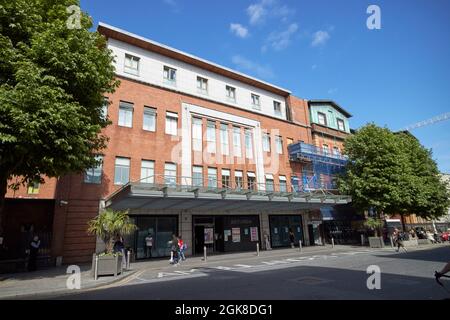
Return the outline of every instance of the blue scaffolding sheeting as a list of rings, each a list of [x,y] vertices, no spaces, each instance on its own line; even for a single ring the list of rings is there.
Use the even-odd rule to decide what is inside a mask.
[[[336,188],[335,178],[337,174],[343,173],[346,165],[348,161],[347,157],[337,154],[331,154],[320,149],[313,145],[300,142],[288,146],[289,155],[291,161],[297,161],[305,164],[302,173],[292,177],[292,185],[299,191],[311,191],[321,189],[331,190]]]

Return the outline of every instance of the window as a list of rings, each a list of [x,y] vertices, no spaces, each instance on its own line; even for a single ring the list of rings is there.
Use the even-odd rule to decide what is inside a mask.
[[[245,141],[246,157],[249,159],[253,158],[253,154],[252,139],[252,135],[251,130],[247,129],[245,129]]]
[[[168,67],[169,66],[164,66],[163,70],[163,74],[164,82],[170,84],[174,85],[176,82],[176,69]]]
[[[170,112],[166,112],[166,124],[165,133],[168,134],[173,135],[177,135],[178,115],[177,113]]]
[[[103,120],[107,120],[108,112],[108,110],[109,100],[106,98],[105,97],[102,105],[101,116]]]
[[[248,189],[252,190],[256,190],[256,176],[254,172],[248,172],[247,175]]]
[[[169,186],[175,186],[176,184],[177,169],[176,164],[172,163],[165,163],[164,178],[164,183]]]
[[[130,159],[128,158],[116,157],[115,162],[115,167],[114,184],[119,185],[123,185],[129,182],[130,161]]]
[[[327,144],[323,144],[322,147],[323,155],[328,155],[329,153],[329,148]]]
[[[148,107],[144,107],[143,127],[144,130],[149,131],[155,132],[156,130],[156,110],[153,108]]]
[[[121,101],[119,105],[119,114],[118,125],[120,126],[132,128],[133,108],[133,104],[131,103],[123,102]]]
[[[272,174],[267,174],[265,175],[266,181],[266,191],[271,192],[275,191],[274,190],[274,179]]]
[[[154,183],[154,161],[144,160],[142,160],[141,163],[141,178],[140,182],[145,183]]]
[[[203,94],[207,94],[208,92],[208,80],[206,78],[198,77],[197,78],[197,88],[199,92]]]
[[[231,187],[230,178],[230,170],[226,169],[222,169],[221,171],[222,179],[222,188],[229,189]]]
[[[39,191],[40,183],[36,181],[35,182],[31,182],[28,186],[27,191],[28,194],[39,194]]]
[[[281,136],[277,136],[275,137],[276,147],[276,151],[278,154],[282,154],[283,153],[282,151],[283,149],[282,138]]]
[[[217,188],[217,169],[213,168],[208,168],[208,188]]]
[[[233,150],[234,156],[239,157],[241,157],[241,131],[239,127],[233,127]]]
[[[194,166],[193,169],[193,177],[192,182],[194,187],[195,186],[199,187],[203,186],[203,168],[200,166]]]
[[[260,96],[255,94],[251,94],[252,103],[252,107],[255,109],[260,110]]]
[[[282,116],[281,109],[281,103],[277,101],[275,101],[273,102],[274,108],[274,112],[276,116]]]
[[[208,121],[207,124],[207,151],[210,153],[216,153],[216,129],[215,122],[213,121]]]
[[[192,132],[193,146],[193,150],[196,151],[202,151],[202,119],[197,118],[193,118]]]
[[[262,137],[263,139],[263,151],[266,152],[270,152],[270,134],[264,133]]]
[[[229,142],[228,129],[228,125],[226,124],[221,124],[220,127],[220,131],[221,147],[221,151],[222,155],[229,155]]]
[[[319,124],[324,125],[326,126],[327,124],[326,117],[327,116],[323,113],[318,112],[318,120]]]
[[[235,102],[236,100],[236,90],[235,88],[230,86],[226,86],[226,96],[229,101]]]
[[[96,167],[90,168],[85,171],[84,180],[85,183],[99,184],[101,183],[102,173],[102,166],[103,156],[99,155],[95,157],[97,161],[100,161]]]
[[[333,152],[335,156],[340,156],[341,154],[340,153],[340,149],[339,148],[335,146],[334,148],[333,146]]]
[[[129,54],[125,54],[125,59],[124,72],[135,75],[139,76],[139,64],[140,58],[133,56]]]
[[[342,131],[345,131],[345,125],[343,120],[341,119],[337,119],[338,129]]]
[[[287,192],[287,183],[286,176],[279,176],[279,192]]]
[[[243,188],[243,172],[241,171],[235,171],[235,188],[238,189],[238,190]]]
[[[293,144],[294,142],[292,138],[287,138],[287,145]]]

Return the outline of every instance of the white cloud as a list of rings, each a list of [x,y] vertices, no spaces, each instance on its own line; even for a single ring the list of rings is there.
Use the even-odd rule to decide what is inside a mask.
[[[163,0],[164,3],[171,7],[174,12],[178,13],[180,11],[180,7],[178,2],[174,0]]]
[[[311,45],[314,47],[318,46],[323,45],[330,39],[330,37],[329,33],[325,31],[319,30],[313,34],[313,39]]]
[[[258,77],[267,79],[275,77],[274,76],[273,72],[270,67],[266,66],[262,66],[246,58],[239,55],[233,55],[232,60],[233,64],[239,69],[243,70],[248,71],[255,74]]]
[[[295,22],[289,25],[289,26],[286,30],[279,32],[272,32],[268,37],[266,41],[274,50],[279,51],[284,49],[289,46],[291,42],[291,38],[293,34],[295,34],[298,30],[298,26]],[[267,50],[267,45],[265,45],[261,48],[263,52]]]
[[[248,29],[244,27],[240,24],[231,23],[230,26],[230,31],[232,31],[237,36],[241,38],[245,38],[247,37],[249,33],[248,34]]]
[[[251,4],[246,10],[249,17],[249,22],[251,25],[255,25],[263,23],[268,17],[276,17],[281,18],[281,22],[287,22],[289,16],[294,15],[296,11],[285,5],[280,5],[277,0],[259,0],[261,1]]]
[[[257,3],[255,4],[251,4],[247,9],[247,13],[249,16],[250,20],[250,24],[254,25],[263,22],[267,13],[267,11],[263,4],[264,3]]]

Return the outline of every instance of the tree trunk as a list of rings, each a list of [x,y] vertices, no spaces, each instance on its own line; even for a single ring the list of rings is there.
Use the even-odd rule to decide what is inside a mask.
[[[400,214],[402,226],[402,231],[404,232],[406,231],[405,222],[404,215],[402,214]]]
[[[0,235],[3,235],[3,224],[4,206],[7,189],[7,185],[8,181],[6,176],[0,175]]]

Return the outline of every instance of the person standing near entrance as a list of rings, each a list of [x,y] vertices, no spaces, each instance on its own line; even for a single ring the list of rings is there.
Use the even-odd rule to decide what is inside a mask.
[[[264,234],[265,244],[266,251],[267,250],[271,250],[270,241],[269,235],[268,235],[266,231]]]
[[[30,244],[29,252],[28,271],[34,271],[37,269],[36,265],[37,257],[40,246],[40,241],[38,236],[36,234]]]
[[[153,238],[150,232],[146,238],[145,237],[146,249],[146,258],[151,258],[152,256]]]
[[[289,230],[289,237],[292,249],[293,248],[295,247],[295,236],[291,228]]]

